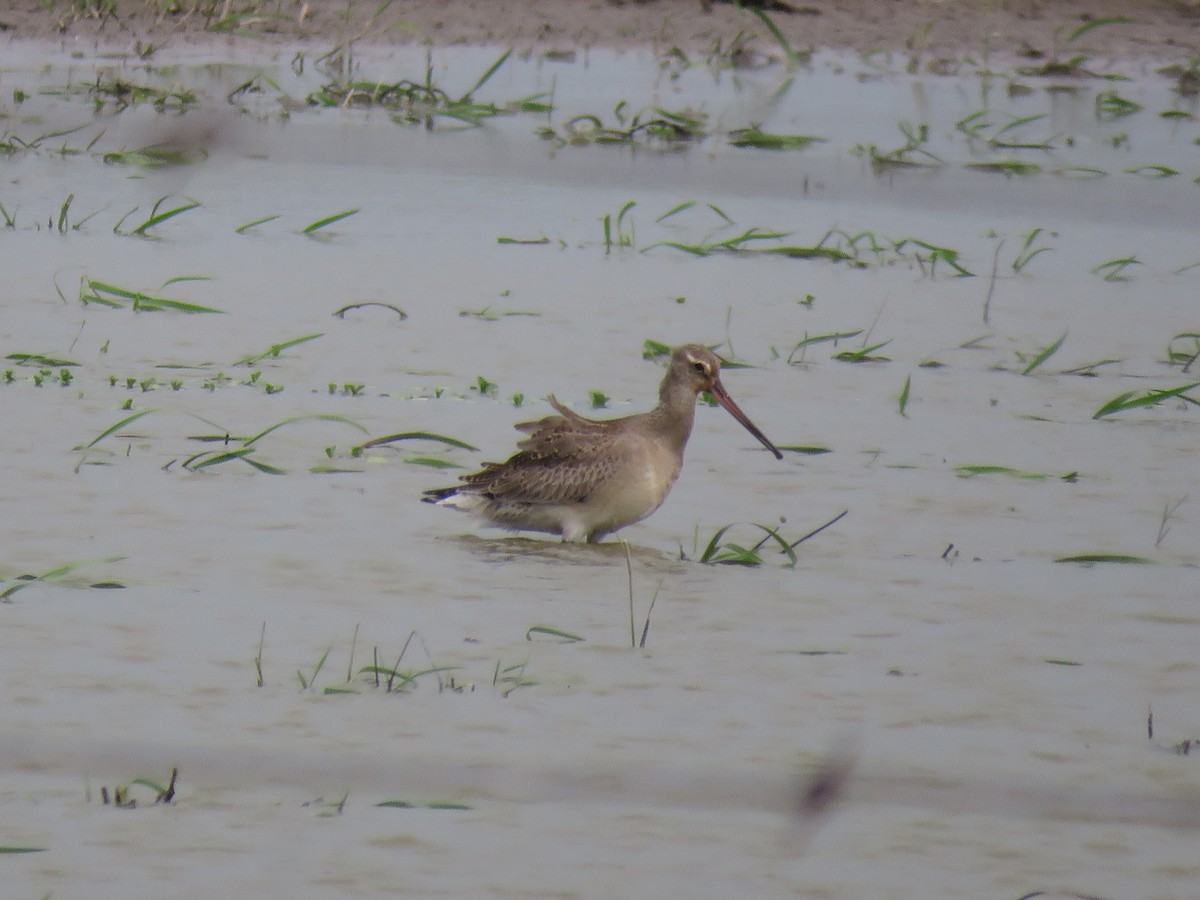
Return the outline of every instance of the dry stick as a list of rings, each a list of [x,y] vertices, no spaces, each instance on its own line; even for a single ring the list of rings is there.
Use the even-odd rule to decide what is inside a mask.
[[[1200,349],[1198,349],[1196,355],[1195,353],[1183,367],[1182,370],[1183,373],[1188,373],[1192,366],[1200,356]]]
[[[991,274],[983,308],[983,320],[984,324],[989,324],[990,312],[990,306],[996,285],[998,269],[998,257],[1005,242],[1002,238],[995,249]]]
[[[386,692],[389,693],[392,691],[393,682],[401,662],[411,642],[416,635],[416,631],[412,630],[405,642],[393,668],[389,675],[386,686]]]
[[[789,545],[789,549],[793,549],[801,543],[813,537],[834,524],[848,514],[848,510],[845,510],[826,523],[811,531]]]
[[[262,661],[263,649],[265,641],[265,630],[266,624],[264,620],[260,635],[260,641],[258,649],[258,653],[255,658],[255,663],[257,675],[257,687],[264,687],[264,680],[262,666]]]
[[[354,656],[360,624],[356,623],[352,639],[348,665],[346,683],[351,683],[353,674],[353,666]]]
[[[630,616],[630,627],[631,647],[636,648],[637,645],[636,640],[634,616],[633,579],[631,555],[627,540],[622,539],[627,565],[629,610]]]
[[[653,610],[655,604],[662,587],[662,582],[660,582],[653,595],[648,608],[647,614],[638,647],[641,649],[645,648]]]

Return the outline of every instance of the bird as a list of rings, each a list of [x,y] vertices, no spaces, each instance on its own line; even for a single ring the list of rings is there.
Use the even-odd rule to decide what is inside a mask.
[[[758,429],[732,399],[720,380],[721,360],[705,346],[688,344],[674,348],[659,391],[659,404],[648,412],[607,420],[589,419],[567,408],[551,394],[546,398],[557,414],[514,426],[528,436],[518,443],[518,451],[504,463],[485,462],[479,471],[461,476],[459,485],[423,491],[422,501],[472,513],[487,524],[513,531],[529,531],[561,536],[563,542],[595,542],[624,527],[647,518],[661,506],[680,472],[699,394],[706,391],[778,459],[784,458],[776,446]]]

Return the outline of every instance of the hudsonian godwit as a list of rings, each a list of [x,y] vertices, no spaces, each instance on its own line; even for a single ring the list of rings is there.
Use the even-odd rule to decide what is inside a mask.
[[[547,398],[558,414],[515,426],[529,436],[518,444],[518,452],[504,463],[485,462],[480,471],[460,477],[461,485],[424,491],[423,501],[474,513],[488,524],[512,530],[560,534],[564,541],[597,541],[609,533],[648,517],[662,504],[680,472],[686,445],[692,430],[698,394],[706,391],[778,459],[783,455],[734,402],[720,381],[720,359],[704,346],[689,344],[674,349],[659,394],[659,404],[649,412],[608,420],[587,419],[565,407],[551,395]]]

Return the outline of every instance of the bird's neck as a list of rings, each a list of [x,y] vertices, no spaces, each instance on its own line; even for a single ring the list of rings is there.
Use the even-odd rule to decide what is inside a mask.
[[[656,419],[659,430],[667,436],[673,446],[681,455],[690,435],[694,421],[697,396],[690,386],[669,380],[664,381],[660,391],[660,403],[650,414]]]

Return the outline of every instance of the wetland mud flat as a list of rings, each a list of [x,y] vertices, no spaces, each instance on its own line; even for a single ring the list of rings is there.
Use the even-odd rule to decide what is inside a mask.
[[[0,85],[1,400],[4,410],[0,628],[6,701],[0,715],[0,868],[13,896],[669,896],[1191,896],[1200,880],[1196,701],[1200,508],[1194,467],[1198,411],[1196,21],[1189,4],[894,3],[895,22],[874,22],[855,4],[812,2],[792,14],[698,4],[470,4],[160,4],[125,1],[7,11]],[[719,409],[700,404],[682,476],[654,516],[593,547],[511,538],[418,503],[421,493],[510,450],[514,423],[549,415],[548,393],[590,418],[640,410],[671,345],[714,346],[731,392],[785,455],[778,463]]]

